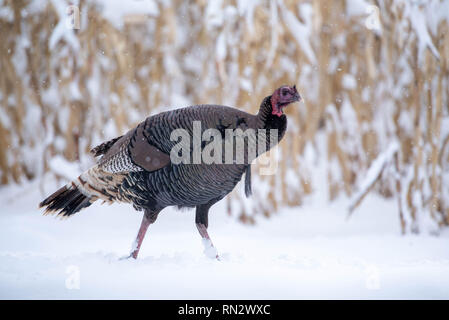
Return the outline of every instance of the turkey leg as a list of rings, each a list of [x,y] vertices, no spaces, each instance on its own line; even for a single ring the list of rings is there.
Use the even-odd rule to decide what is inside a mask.
[[[132,248],[130,254],[127,258],[132,258],[137,259],[138,254],[142,243],[148,229],[149,225],[155,222],[160,211],[153,212],[149,210],[145,210],[139,230],[136,238],[134,242],[133,243]]]
[[[204,252],[208,257],[213,258],[220,260],[219,256],[216,249],[213,244],[207,231],[208,221],[208,213],[209,209],[212,204],[206,205],[200,205],[196,207],[196,215],[195,220],[197,228],[202,238],[204,247]]]

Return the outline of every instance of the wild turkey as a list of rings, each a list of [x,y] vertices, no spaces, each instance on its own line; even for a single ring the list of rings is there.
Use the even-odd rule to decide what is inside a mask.
[[[284,135],[287,125],[287,120],[282,110],[289,104],[300,100],[296,87],[282,86],[262,101],[258,115],[253,115],[231,107],[215,105],[205,105],[193,106],[165,112],[151,116],[124,135],[99,145],[91,151],[96,156],[102,156],[93,167],[82,174],[75,180],[64,186],[41,202],[39,206],[45,208],[45,214],[49,213],[67,217],[89,206],[98,199],[110,203],[116,201],[132,203],[135,209],[144,211],[143,219],[129,257],[136,258],[149,225],[155,222],[160,211],[168,206],[189,207],[196,207],[196,226],[206,245],[206,251],[212,252],[218,258],[207,231],[208,223],[208,214],[210,207],[231,192],[246,171],[245,188],[247,196],[251,193],[250,177],[252,160],[266,150],[262,149],[253,157],[247,156],[249,148],[255,148],[259,140],[246,138],[243,151],[245,155],[243,161],[236,161],[234,155],[231,163],[227,161],[208,163],[202,160],[192,163],[175,161],[172,151],[180,140],[173,141],[172,133],[177,129],[182,129],[194,140],[195,123],[200,125],[201,135],[208,129],[216,129],[226,141],[226,131],[240,129],[244,132],[249,129],[257,130],[257,134],[266,132],[266,149],[277,143]],[[195,147],[191,140],[186,145],[189,159],[194,156]],[[211,141],[220,140],[215,138],[200,144],[202,152]],[[269,129],[276,129],[278,136],[271,140]],[[232,151],[237,153],[235,144]],[[220,160],[226,158],[222,153]]]

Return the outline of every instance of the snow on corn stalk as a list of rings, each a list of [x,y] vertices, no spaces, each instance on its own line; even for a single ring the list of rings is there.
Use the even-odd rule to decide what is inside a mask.
[[[242,197],[242,188],[238,187],[228,201],[228,209],[243,221],[253,223],[258,214],[269,216],[281,206],[297,206],[312,192],[325,192],[330,200],[343,196],[360,203],[368,190],[397,201],[403,232],[435,231],[449,223],[449,123],[448,117],[449,1],[434,0],[421,3],[399,0],[371,1],[366,0],[310,1],[191,1],[133,1],[124,8],[119,1],[91,0],[69,1],[36,0],[31,2],[3,1],[0,5],[0,111],[0,180],[2,184],[17,183],[27,179],[65,178],[55,167],[54,163],[75,162],[81,171],[93,163],[87,151],[100,142],[119,135],[148,115],[171,108],[200,103],[215,103],[233,105],[255,113],[264,95],[283,84],[296,84],[305,102],[286,111],[289,115],[289,129],[279,149],[279,164],[277,174],[270,176],[258,176],[255,168],[254,201],[249,202]],[[70,5],[79,8],[79,28],[67,28],[66,17],[77,10],[66,10]],[[393,140],[399,144],[393,156],[389,153]],[[318,181],[324,175],[327,185]],[[376,179],[367,181],[372,172]]]
[[[394,155],[398,152],[399,148],[399,144],[395,141],[393,141],[386,150],[379,154],[377,158],[373,161],[372,161],[371,165],[364,176],[362,181],[359,187],[357,192],[353,193],[353,194],[350,200],[349,215],[351,215],[355,209],[359,206],[363,199],[373,188],[376,182],[380,179],[383,172],[387,166],[394,163]]]

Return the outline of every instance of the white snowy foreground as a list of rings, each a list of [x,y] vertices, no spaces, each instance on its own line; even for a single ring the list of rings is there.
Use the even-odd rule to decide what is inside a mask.
[[[213,207],[210,213],[210,233],[223,261],[212,260],[204,256],[202,244],[194,223],[194,210],[180,211],[168,208],[160,214],[158,221],[150,227],[137,261],[118,259],[128,253],[140,223],[142,213],[136,211],[129,205],[100,205],[98,202],[69,219],[62,221],[51,216],[43,216],[36,206],[43,197],[36,183],[23,187],[7,187],[0,190],[0,299],[104,299],[108,298],[125,299],[131,298],[152,299],[329,299],[358,299],[381,298],[387,299],[418,298],[428,299],[449,298],[449,235],[447,231],[438,237],[422,235],[401,236],[395,203],[372,196],[366,199],[350,220],[346,220],[348,202],[343,199],[329,205],[318,199],[312,199],[301,208],[283,210],[271,219],[260,218],[257,226],[245,226],[225,214],[224,201]],[[56,186],[45,187],[48,193]]]

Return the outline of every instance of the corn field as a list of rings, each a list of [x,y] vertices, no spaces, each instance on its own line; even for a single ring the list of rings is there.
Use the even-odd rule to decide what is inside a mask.
[[[255,114],[263,98],[282,84],[296,84],[305,102],[286,109],[290,127],[279,148],[279,166],[276,175],[265,176],[254,174],[254,201],[247,202],[238,186],[227,201],[229,212],[247,223],[254,223],[257,215],[271,216],[281,206],[297,206],[315,192],[326,192],[330,201],[342,195],[351,199],[350,213],[357,214],[357,208],[369,192],[397,201],[397,211],[403,233],[437,232],[449,222],[449,1],[410,2],[405,0],[269,1],[136,1],[147,5],[148,11],[140,13],[124,13],[122,17],[110,17],[100,1],[17,1],[0,0],[0,180],[3,185],[55,177],[60,180],[69,179],[58,172],[54,159],[77,163],[83,170],[94,162],[88,151],[104,140],[120,135],[149,115],[171,108],[204,103],[214,103],[235,106]],[[327,190],[321,190],[318,171],[322,172]]]

